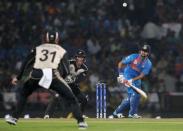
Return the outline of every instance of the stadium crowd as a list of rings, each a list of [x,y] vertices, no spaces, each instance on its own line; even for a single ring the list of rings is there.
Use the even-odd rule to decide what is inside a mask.
[[[157,108],[160,108],[161,104],[159,94],[175,92],[183,92],[183,27],[183,0],[171,0],[167,1],[163,0],[126,0],[128,7],[122,7],[122,0],[56,0],[52,1],[46,0],[42,1],[30,0],[23,0],[19,2],[2,0],[0,3],[0,35],[0,87],[1,101],[3,101],[3,93],[10,92],[15,92],[16,88],[11,88],[10,81],[11,77],[19,70],[23,59],[30,49],[41,43],[41,33],[45,30],[56,30],[60,32],[62,37],[62,44],[67,50],[70,56],[74,55],[78,48],[86,51],[87,55],[87,64],[89,68],[88,80],[82,83],[83,89],[88,93],[94,92],[96,83],[101,80],[106,82],[110,91],[110,92],[119,88],[116,81],[117,73],[117,64],[121,58],[130,53],[138,52],[138,47],[144,42],[146,42],[152,46],[151,59],[153,63],[153,68],[150,75],[143,83],[143,89],[147,92],[149,92],[149,106],[154,103],[158,104]]]

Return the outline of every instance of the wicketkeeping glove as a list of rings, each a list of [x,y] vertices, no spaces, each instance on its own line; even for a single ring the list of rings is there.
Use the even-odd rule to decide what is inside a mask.
[[[69,84],[74,83],[76,79],[76,76],[69,74],[71,75],[66,76],[65,81]]]

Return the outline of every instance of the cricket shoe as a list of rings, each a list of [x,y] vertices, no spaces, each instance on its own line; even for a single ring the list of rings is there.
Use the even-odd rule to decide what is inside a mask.
[[[78,125],[79,129],[86,129],[88,126],[89,125],[85,122],[79,122]]]
[[[73,118],[73,113],[71,111],[67,116],[66,118],[69,119]]]
[[[118,115],[111,115],[108,117],[109,119],[118,118],[124,118],[125,116],[121,113],[116,114]]]
[[[107,118],[111,119],[115,118],[114,115],[107,116],[109,117]]]
[[[90,118],[88,116],[84,115],[81,116],[84,118]]]
[[[118,113],[117,116],[117,118],[124,118],[125,117],[122,113]]]
[[[45,115],[44,118],[45,119],[49,119],[50,118],[49,115]]]
[[[131,115],[129,114],[128,118],[134,118],[136,119],[143,118],[137,114]]]
[[[11,115],[10,117],[5,119],[6,122],[11,125],[16,125],[17,123],[17,119],[12,117]]]

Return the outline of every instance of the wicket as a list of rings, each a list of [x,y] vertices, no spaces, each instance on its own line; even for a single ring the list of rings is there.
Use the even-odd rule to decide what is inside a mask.
[[[97,83],[96,86],[96,118],[106,118],[106,113],[107,109],[105,108],[107,108],[106,101],[106,83]]]

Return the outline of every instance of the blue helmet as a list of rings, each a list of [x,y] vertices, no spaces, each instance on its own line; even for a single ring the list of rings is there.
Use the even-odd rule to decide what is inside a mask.
[[[151,51],[151,46],[147,44],[144,44],[141,48],[141,50],[149,53],[150,55]]]

